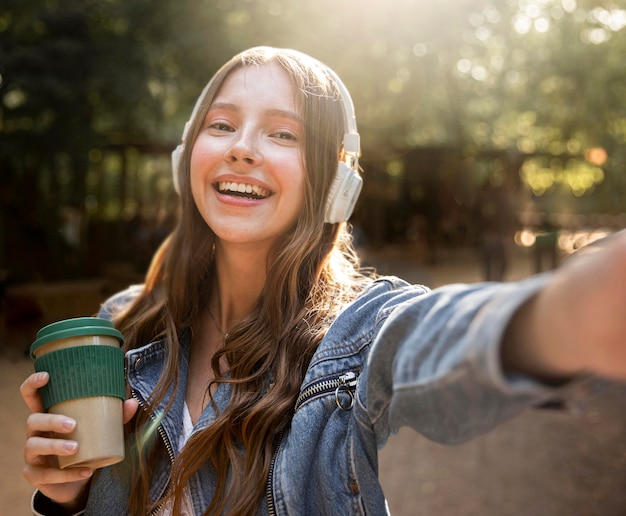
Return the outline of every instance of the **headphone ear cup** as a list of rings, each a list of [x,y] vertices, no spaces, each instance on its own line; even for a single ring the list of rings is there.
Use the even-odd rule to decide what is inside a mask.
[[[183,148],[183,144],[179,144],[174,150],[171,155],[172,165],[172,171],[173,177],[172,175],[173,185],[175,190],[179,195],[180,193],[179,166],[180,158]]]
[[[347,221],[352,213],[362,188],[362,179],[358,173],[345,162],[340,162],[338,167],[337,172],[330,189],[326,205],[325,222],[332,224]]]

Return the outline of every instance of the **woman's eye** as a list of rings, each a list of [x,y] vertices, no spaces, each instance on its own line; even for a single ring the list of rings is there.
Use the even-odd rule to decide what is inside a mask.
[[[274,134],[274,138],[275,137],[281,140],[292,141],[297,141],[297,139],[296,135],[290,132],[279,132]]]
[[[234,130],[231,126],[225,123],[221,122],[216,122],[214,123],[209,125],[209,128],[214,129],[218,131],[229,132],[233,132]]]

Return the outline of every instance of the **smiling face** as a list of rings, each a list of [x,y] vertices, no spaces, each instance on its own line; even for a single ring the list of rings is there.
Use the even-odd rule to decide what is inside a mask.
[[[265,65],[238,68],[226,78],[210,107],[192,149],[190,161],[190,178],[192,195],[198,210],[204,220],[222,241],[242,244],[271,245],[277,237],[283,234],[294,224],[303,205],[306,175],[302,157],[305,137],[303,124],[299,117],[294,89],[287,72],[276,62]]]

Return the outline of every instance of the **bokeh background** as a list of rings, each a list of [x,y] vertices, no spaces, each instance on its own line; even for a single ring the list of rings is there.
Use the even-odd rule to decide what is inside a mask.
[[[177,198],[172,187],[170,157],[199,92],[220,65],[237,52],[254,45],[292,47],[311,54],[336,70],[352,93],[362,142],[364,189],[353,218],[354,234],[365,264],[433,286],[454,281],[513,280],[556,267],[575,250],[626,225],[626,67],[626,4],[617,0],[315,0],[2,0],[0,7],[0,388],[2,421],[9,422],[9,440],[4,440],[0,514],[27,514],[28,489],[20,475],[24,411],[16,388],[32,366],[23,354],[41,325],[65,317],[92,314],[107,295],[141,280],[151,256],[175,222]],[[469,444],[444,450],[403,431],[381,454],[381,474],[393,514],[508,515],[626,515],[626,456],[623,388],[612,385],[579,410],[534,411]]]

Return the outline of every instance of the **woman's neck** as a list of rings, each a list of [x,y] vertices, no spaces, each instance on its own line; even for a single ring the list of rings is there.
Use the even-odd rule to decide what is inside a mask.
[[[221,245],[217,244],[215,258],[215,280],[213,292],[208,308],[219,327],[226,332],[235,324],[245,318],[254,307],[265,285],[266,275],[267,253],[230,246]]]

